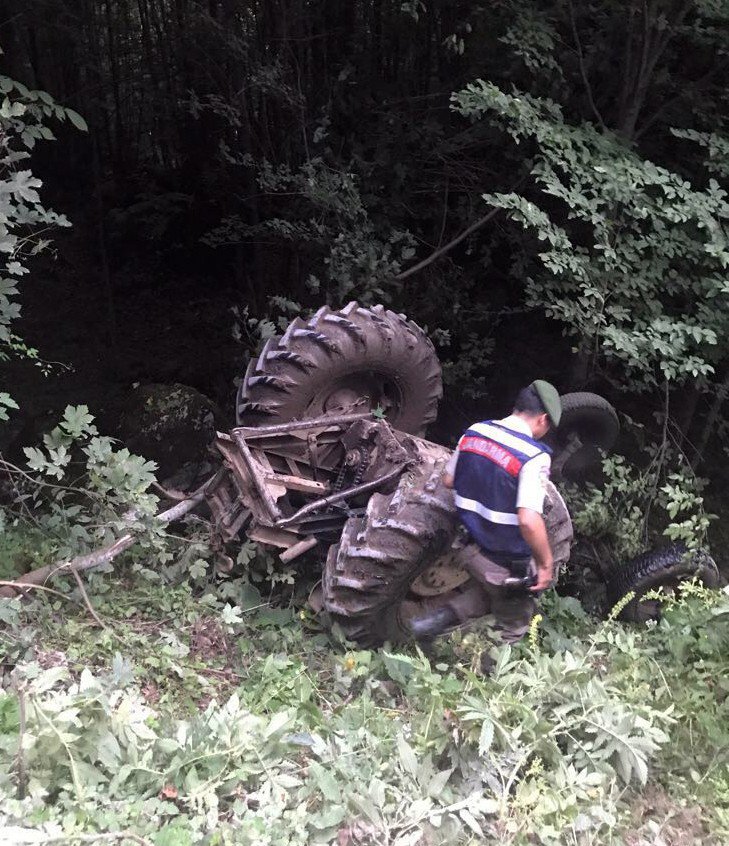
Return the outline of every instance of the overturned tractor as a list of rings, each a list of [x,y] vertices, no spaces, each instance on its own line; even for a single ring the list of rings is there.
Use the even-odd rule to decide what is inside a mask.
[[[367,309],[354,302],[337,312],[323,307],[309,320],[295,319],[283,336],[270,339],[249,367],[238,393],[237,427],[214,442],[224,467],[207,490],[222,566],[230,567],[242,536],[279,549],[283,563],[315,550],[324,563],[321,583],[314,599],[351,638],[367,645],[409,637],[409,618],[475,588],[459,561],[460,545],[452,493],[443,484],[440,475],[452,451],[421,437],[435,417],[442,392],[440,367],[433,344],[415,323],[378,305]],[[618,433],[617,415],[608,402],[593,393],[563,395],[563,420],[553,439],[555,476],[579,477],[601,449],[610,449]],[[716,569],[689,561],[676,551],[662,564],[643,565],[609,586],[613,602],[630,590],[643,591],[660,584],[664,573],[673,578],[698,574],[711,584]],[[544,517],[557,569],[568,561],[573,533],[568,511],[555,485],[549,482]]]
[[[278,550],[285,565],[308,553],[322,564],[322,579],[309,600],[316,609],[324,609],[350,638],[367,645],[410,638],[409,620],[448,602],[458,607],[462,618],[485,614],[480,591],[461,564],[462,544],[452,493],[442,484],[442,472],[452,450],[422,438],[427,426],[435,419],[442,391],[440,366],[432,343],[415,323],[378,305],[368,309],[354,302],[337,312],[323,307],[310,320],[295,319],[282,336],[269,339],[257,359],[251,361],[237,399],[237,426],[228,433],[218,433],[213,445],[221,466],[211,478],[157,517],[161,524],[177,521],[206,499],[213,518],[212,533],[220,569],[229,572],[245,537]],[[619,567],[613,562],[597,562],[609,607],[631,592],[636,595],[621,611],[625,619],[644,620],[655,616],[659,609],[649,593],[652,588],[672,589],[683,580],[694,578],[713,588],[721,579],[710,556],[675,546],[645,554]],[[603,451],[610,449],[618,434],[618,416],[607,401],[591,392],[562,395],[563,412],[559,428],[551,434],[553,478],[577,481],[587,479]],[[71,560],[47,565],[0,586],[0,597],[24,594],[24,585],[42,585],[52,575],[71,570],[76,574],[106,564],[136,542],[132,528],[105,546]],[[573,534],[567,507],[554,484],[547,483],[545,521],[557,571],[569,560]]]

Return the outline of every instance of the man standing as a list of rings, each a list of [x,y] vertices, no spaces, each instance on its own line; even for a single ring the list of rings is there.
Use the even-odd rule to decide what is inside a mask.
[[[457,510],[470,542],[461,553],[462,563],[479,585],[479,589],[465,593],[449,604],[411,622],[411,629],[417,638],[430,639],[457,623],[474,616],[491,612],[503,641],[511,643],[520,640],[528,629],[536,607],[534,595],[550,586],[554,577],[552,556],[542,512],[551,461],[549,448],[539,442],[552,426],[558,426],[561,415],[561,404],[557,390],[545,380],[537,380],[519,392],[511,415],[501,420],[476,423],[465,432],[444,473],[444,484],[454,489]],[[531,586],[513,581],[533,579]]]

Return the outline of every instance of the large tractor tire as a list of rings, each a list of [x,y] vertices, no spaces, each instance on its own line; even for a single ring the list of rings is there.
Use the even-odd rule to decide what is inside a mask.
[[[381,305],[365,308],[352,301],[338,312],[324,306],[308,320],[295,319],[283,335],[268,340],[257,359],[251,361],[239,390],[237,401],[237,424],[243,426],[267,425],[358,409],[381,408],[394,429],[419,436],[436,417],[438,403],[442,393],[441,370],[435,349],[421,328],[404,316],[388,310]]]
[[[377,646],[387,640],[394,643],[411,639],[408,620],[430,607],[444,602],[454,593],[469,590],[469,577],[463,572],[453,572],[455,559],[457,568],[457,550],[450,551],[458,522],[451,491],[444,487],[441,478],[443,462],[425,465],[403,479],[392,495],[377,494],[371,498],[364,518],[351,518],[345,526],[340,543],[330,548],[323,575],[322,586],[324,607],[348,637],[364,646]],[[568,560],[573,532],[567,507],[555,487],[549,483],[545,504],[545,521],[555,561],[556,572]],[[441,574],[438,561],[444,561],[443,593],[439,596],[431,588]],[[434,571],[432,578],[428,578],[428,571]]]
[[[601,451],[606,452],[614,445],[619,433],[619,423],[617,413],[611,404],[601,396],[588,392],[575,392],[561,395],[562,415],[559,427],[545,439],[553,451],[553,478],[576,482],[595,481],[601,467]]]
[[[393,495],[376,494],[370,499],[364,517],[348,519],[340,543],[331,547],[324,569],[322,583],[324,606],[350,639],[368,646],[378,645],[386,640],[396,642],[409,639],[407,623],[399,614],[400,606],[410,586],[422,572],[451,546],[456,532],[457,520],[452,491],[444,486],[441,478],[444,462],[422,465],[404,476]]]
[[[717,565],[707,553],[702,551],[689,551],[683,544],[676,544],[666,548],[650,551],[635,558],[615,571],[606,584],[609,610],[631,591],[636,595],[621,611],[619,618],[625,621],[641,623],[660,617],[660,600],[644,600],[644,595],[650,591],[672,592],[681,582],[695,579],[706,587],[714,589],[719,587],[721,580]]]
[[[555,584],[565,564],[569,561],[574,533],[572,521],[566,503],[557,489],[552,483],[548,481],[544,505],[544,519],[548,538],[554,562]]]

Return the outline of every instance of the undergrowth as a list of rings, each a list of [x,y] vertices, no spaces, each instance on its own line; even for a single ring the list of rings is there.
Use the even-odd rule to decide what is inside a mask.
[[[64,597],[40,592],[32,601],[2,600],[4,684],[0,697],[0,843],[112,842],[180,846],[199,844],[394,844],[620,844],[725,843],[729,838],[729,710],[725,674],[729,629],[729,598],[689,586],[680,600],[667,600],[661,622],[640,630],[587,618],[576,601],[553,596],[544,602],[545,617],[522,646],[492,650],[497,664],[490,678],[476,672],[486,632],[481,629],[452,635],[427,656],[412,650],[360,651],[326,633],[308,612],[269,608],[248,584],[227,583],[225,601],[209,587],[201,598],[186,584],[171,587],[124,568],[91,581],[88,594],[104,627],[99,629],[76,592]]]

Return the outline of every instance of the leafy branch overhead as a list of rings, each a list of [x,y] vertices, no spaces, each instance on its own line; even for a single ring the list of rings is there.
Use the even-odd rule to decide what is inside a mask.
[[[48,542],[53,544],[55,557],[70,559],[131,530],[139,534],[139,542],[150,544],[163,561],[169,554],[163,549],[161,528],[153,520],[158,504],[158,497],[149,490],[155,479],[156,464],[117,446],[112,438],[100,435],[87,406],[67,407],[59,424],[43,436],[42,447],[24,447],[29,473],[23,476],[32,483],[30,492],[23,497],[36,513],[35,524],[45,532]],[[21,470],[3,461],[3,470],[20,475]]]
[[[86,132],[87,126],[82,117],[73,110],[58,105],[49,94],[43,91],[33,91],[5,76],[0,76],[0,178],[0,319],[0,363],[12,355],[23,355],[37,359],[37,351],[28,347],[11,331],[11,325],[20,315],[20,306],[17,300],[19,279],[29,273],[28,260],[46,248],[50,242],[40,234],[54,227],[71,226],[66,217],[44,207],[38,190],[43,182],[20,164],[30,159],[30,152],[39,140],[55,141],[54,132],[45,124],[50,120],[63,121],[67,119],[78,129]],[[0,421],[8,419],[7,409],[18,408],[7,392],[0,391]]]
[[[537,240],[527,280],[527,302],[561,322],[585,354],[620,362],[632,377],[644,383],[680,382],[713,373],[715,364],[729,353],[726,341],[729,331],[729,236],[729,205],[726,191],[711,177],[703,190],[695,187],[678,174],[642,158],[618,136],[587,123],[569,124],[557,103],[525,94],[508,94],[492,84],[480,80],[453,96],[454,109],[473,120],[489,119],[516,143],[531,143],[534,153],[530,167],[531,189],[525,193],[484,193],[485,202],[502,209]]]

